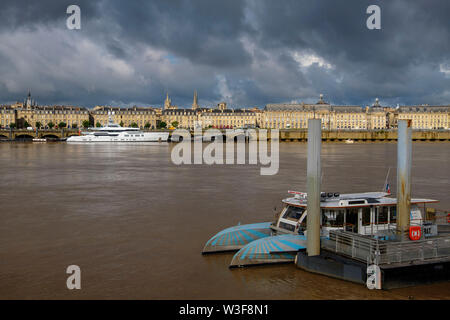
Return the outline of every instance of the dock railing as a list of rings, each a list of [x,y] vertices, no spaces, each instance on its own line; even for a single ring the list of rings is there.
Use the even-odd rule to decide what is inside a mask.
[[[414,261],[423,262],[432,259],[450,259],[450,235],[436,237],[423,240],[413,241],[388,241],[376,239],[369,236],[365,236],[341,230],[330,231],[329,239],[322,239],[321,248],[338,253],[369,264],[384,265],[410,263]]]

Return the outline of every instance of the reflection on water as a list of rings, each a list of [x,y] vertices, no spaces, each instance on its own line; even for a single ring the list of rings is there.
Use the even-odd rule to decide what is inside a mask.
[[[281,208],[281,200],[289,189],[306,190],[306,143],[280,143],[280,170],[275,176],[261,176],[259,166],[239,165],[210,166],[206,165],[175,166],[169,158],[174,145],[165,143],[100,145],[1,143],[0,148],[0,173],[2,184],[0,196],[0,298],[35,298],[202,299],[406,299],[410,296],[419,299],[433,298],[450,299],[449,282],[387,291],[370,291],[363,286],[305,272],[292,265],[263,266],[239,269],[228,269],[233,254],[201,255],[204,243],[219,230],[240,223],[271,221],[274,215],[273,207]],[[396,191],[396,143],[351,144],[325,143],[323,147],[323,187],[325,191],[342,192],[381,191],[387,171],[391,166],[390,183],[392,192]],[[449,143],[413,143],[412,196],[434,198],[441,201],[436,207],[449,209]],[[82,290],[70,291],[66,288],[66,267],[72,264],[80,265],[82,272]]]

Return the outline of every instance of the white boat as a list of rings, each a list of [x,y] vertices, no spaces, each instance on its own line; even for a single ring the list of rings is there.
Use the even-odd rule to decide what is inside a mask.
[[[346,141],[345,139],[345,143],[349,144],[353,144],[354,142],[355,141],[351,139],[347,139]]]
[[[286,262],[294,262],[297,251],[306,249],[307,193],[288,191],[295,196],[283,200],[284,206],[273,222],[265,222],[234,226],[223,230],[212,237],[204,246],[203,253],[209,253],[225,251],[238,251],[234,256],[229,267]],[[397,199],[389,197],[390,192],[367,192],[354,194],[322,193],[320,205],[321,209],[321,238],[328,238],[331,230],[343,230],[353,232],[364,236],[375,237],[381,239],[395,238],[396,220],[397,216],[396,211]],[[411,199],[411,225],[422,225],[424,221],[424,204],[439,202],[432,199]]]
[[[43,138],[33,138],[32,141],[35,142],[47,142],[47,139]]]
[[[144,132],[138,128],[128,127],[122,127],[118,124],[113,123],[111,119],[107,126],[85,132],[81,132],[80,136],[70,136],[66,141],[70,143],[74,142],[79,143],[112,142],[161,142],[168,141],[169,136],[169,132]]]

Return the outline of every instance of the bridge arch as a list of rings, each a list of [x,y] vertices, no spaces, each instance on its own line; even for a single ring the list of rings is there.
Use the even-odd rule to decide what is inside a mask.
[[[46,135],[42,135],[41,138],[52,139],[59,139],[59,136],[52,134],[44,134]]]
[[[15,140],[31,140],[35,137],[34,136],[27,134],[20,134],[15,136]]]

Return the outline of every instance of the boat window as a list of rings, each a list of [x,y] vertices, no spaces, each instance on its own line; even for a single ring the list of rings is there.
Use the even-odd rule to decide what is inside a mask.
[[[362,210],[362,225],[365,226],[370,225],[370,207],[363,207]]]
[[[322,222],[323,226],[330,227],[342,227],[344,222],[344,210],[324,210],[323,213],[322,218]]]
[[[281,222],[279,223],[279,227],[286,230],[294,232],[293,231],[295,230],[295,226],[287,223]]]
[[[358,222],[358,215],[359,209],[357,208],[346,209],[346,229],[353,232],[357,232]]]
[[[396,206],[391,206],[390,209],[390,223],[396,223],[396,216],[397,218],[396,210]]]
[[[283,217],[284,218],[288,219],[292,219],[296,221],[298,221],[305,210],[304,208],[289,206],[286,211]]]
[[[352,205],[357,204],[365,204],[365,200],[355,200],[351,201],[348,201],[349,204],[354,204]]]
[[[385,206],[378,208],[378,216],[377,223],[380,224],[384,224],[388,223],[388,214],[389,208]]]

